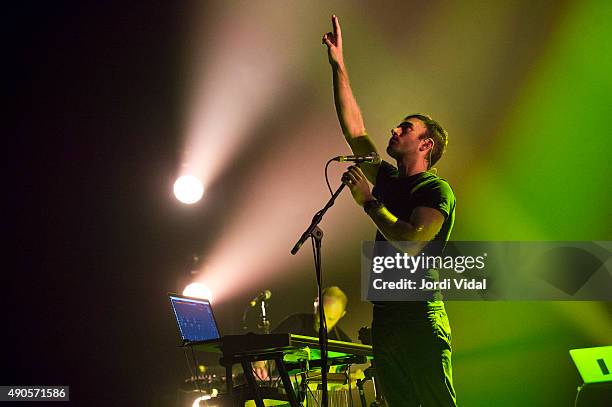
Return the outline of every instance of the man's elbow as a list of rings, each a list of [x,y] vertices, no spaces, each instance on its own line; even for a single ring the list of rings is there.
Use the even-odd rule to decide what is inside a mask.
[[[417,234],[416,234],[409,232],[405,232],[407,233],[400,233],[396,234],[395,239],[396,241],[409,242],[417,242],[422,241],[422,238]]]
[[[393,229],[395,230],[390,230],[384,233],[386,239],[390,241],[403,242],[409,242],[414,241],[414,234],[409,231],[398,228]]]
[[[366,136],[366,131],[365,127],[361,126],[348,126],[344,129],[344,135],[347,140],[351,139],[355,139]]]
[[[385,236],[388,240],[394,242],[393,245],[398,249],[407,254],[411,256],[416,256],[422,249],[426,243],[419,241],[419,236],[410,231],[396,231],[388,235],[390,236]]]
[[[393,234],[397,237],[397,241],[422,242],[427,242],[432,240],[435,236],[431,236],[431,231],[424,226],[413,225],[407,222],[398,222],[397,227]]]

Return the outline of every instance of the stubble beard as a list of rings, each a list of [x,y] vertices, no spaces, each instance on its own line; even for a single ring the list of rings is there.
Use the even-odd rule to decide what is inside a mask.
[[[392,145],[388,145],[386,149],[387,154],[392,157],[392,158],[397,159],[398,152],[397,151],[393,149]]]

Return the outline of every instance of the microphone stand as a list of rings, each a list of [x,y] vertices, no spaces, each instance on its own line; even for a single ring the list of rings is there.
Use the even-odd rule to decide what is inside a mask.
[[[269,334],[271,324],[268,315],[266,305],[268,300],[265,299],[258,301],[260,304],[260,311],[258,316],[259,320],[258,321],[257,328],[265,334]],[[242,316],[242,329],[246,331],[248,328],[247,319],[247,315],[251,309],[255,306],[250,304],[244,309]]]
[[[261,301],[260,317],[260,321],[259,328],[262,329],[264,334],[269,334],[270,332],[270,322],[267,316],[266,307],[266,301],[265,299]]]
[[[345,187],[344,182],[333,194],[324,207],[314,215],[310,226],[306,229],[292,249],[290,254],[294,255],[298,252],[305,241],[310,237],[312,241],[319,302],[319,342],[321,357],[321,370],[322,392],[321,407],[328,407],[327,378],[327,348],[328,342],[326,322],[323,303],[322,292],[321,246],[321,242],[323,237],[323,232],[318,226],[327,210],[334,205],[336,199]]]

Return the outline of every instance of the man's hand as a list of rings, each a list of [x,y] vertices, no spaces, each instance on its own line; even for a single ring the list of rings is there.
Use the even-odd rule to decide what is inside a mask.
[[[355,201],[361,206],[366,202],[374,199],[370,189],[370,186],[365,176],[360,168],[356,166],[350,166],[347,172],[344,173],[342,177],[342,182],[349,187]]]
[[[342,37],[340,25],[337,16],[333,15],[332,18],[332,22],[333,32],[329,32],[323,35],[322,43],[327,45],[328,49],[328,56],[330,64],[334,67],[342,66],[344,62],[343,63]]]
[[[256,362],[252,362],[252,366],[256,379],[259,379],[263,381],[267,380],[269,377],[269,370],[266,361],[254,361]]]

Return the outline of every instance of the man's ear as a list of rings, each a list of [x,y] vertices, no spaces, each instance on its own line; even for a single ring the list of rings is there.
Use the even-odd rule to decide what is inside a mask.
[[[420,147],[420,151],[423,151],[432,150],[435,144],[432,138],[426,138],[428,139],[424,139]]]

